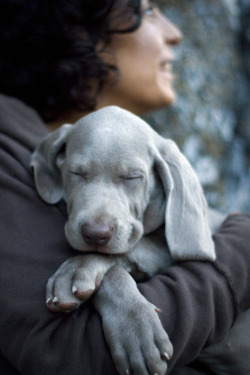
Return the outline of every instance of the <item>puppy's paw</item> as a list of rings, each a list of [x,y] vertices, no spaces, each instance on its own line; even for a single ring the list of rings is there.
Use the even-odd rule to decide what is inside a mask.
[[[62,311],[67,312],[77,309],[80,305],[88,299],[99,289],[104,275],[113,264],[114,261],[110,258],[99,255],[80,255],[69,259],[63,263],[52,277],[48,281],[46,291],[46,303],[49,309],[54,312]]]
[[[146,375],[164,375],[167,370],[167,361],[173,356],[173,348],[168,336],[163,327],[153,305],[142,298],[140,301],[136,299],[133,306],[127,306],[122,313],[122,319],[117,320],[103,319],[104,333],[111,351],[112,357],[119,373],[121,374]]]
[[[118,372],[122,375],[128,374],[139,375],[164,375],[167,370],[167,361],[173,356],[173,347],[162,325],[157,312],[159,309],[145,299],[140,293],[132,277],[123,269],[114,266],[105,276],[100,289],[93,299],[94,305],[101,315],[105,337],[110,349],[112,357]]]

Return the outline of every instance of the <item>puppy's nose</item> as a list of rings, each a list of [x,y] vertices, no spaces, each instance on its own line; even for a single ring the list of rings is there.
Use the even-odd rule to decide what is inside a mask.
[[[85,242],[90,245],[101,246],[103,246],[107,244],[112,237],[114,229],[111,225],[104,223],[100,223],[92,224],[86,223],[82,225],[81,230],[82,237]]]

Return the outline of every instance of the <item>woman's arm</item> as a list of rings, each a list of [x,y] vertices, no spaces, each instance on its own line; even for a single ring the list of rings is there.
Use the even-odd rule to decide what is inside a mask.
[[[184,365],[189,363],[197,357],[203,347],[219,341],[225,334],[231,326],[238,314],[250,306],[249,284],[250,280],[250,236],[249,232],[250,226],[250,215],[239,214],[229,216],[225,221],[220,229],[214,236],[217,255],[216,263],[192,262],[179,263],[169,269],[164,273],[139,286],[140,291],[154,304],[164,310],[160,317],[164,327],[167,331],[174,347],[174,355],[169,366],[170,370],[174,365]],[[166,292],[167,300],[162,296]]]

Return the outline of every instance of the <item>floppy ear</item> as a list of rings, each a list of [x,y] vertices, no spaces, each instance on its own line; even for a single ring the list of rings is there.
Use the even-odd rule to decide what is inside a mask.
[[[65,124],[59,129],[47,135],[41,143],[35,150],[31,158],[31,166],[33,170],[34,174],[35,183],[39,194],[44,201],[50,204],[55,204],[61,200],[63,196],[63,192],[61,175],[59,170],[57,167],[57,160],[64,147],[68,136],[72,129],[73,125],[69,124]]]
[[[188,161],[180,151],[174,142],[170,140],[162,140],[156,160],[156,169],[161,179],[165,191],[166,197],[165,228],[166,238],[170,252],[174,260],[215,260],[215,252],[207,217],[207,204],[201,186],[195,173]]]

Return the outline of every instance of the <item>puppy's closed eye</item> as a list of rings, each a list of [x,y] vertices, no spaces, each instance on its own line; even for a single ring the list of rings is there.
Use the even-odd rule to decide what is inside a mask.
[[[124,185],[129,188],[136,188],[138,186],[142,185],[143,182],[145,178],[146,177],[140,174],[132,174],[134,175],[121,176],[121,180]]]
[[[86,180],[90,177],[89,176],[88,172],[82,171],[69,170],[70,174],[74,176],[75,177],[79,177],[85,180]]]

